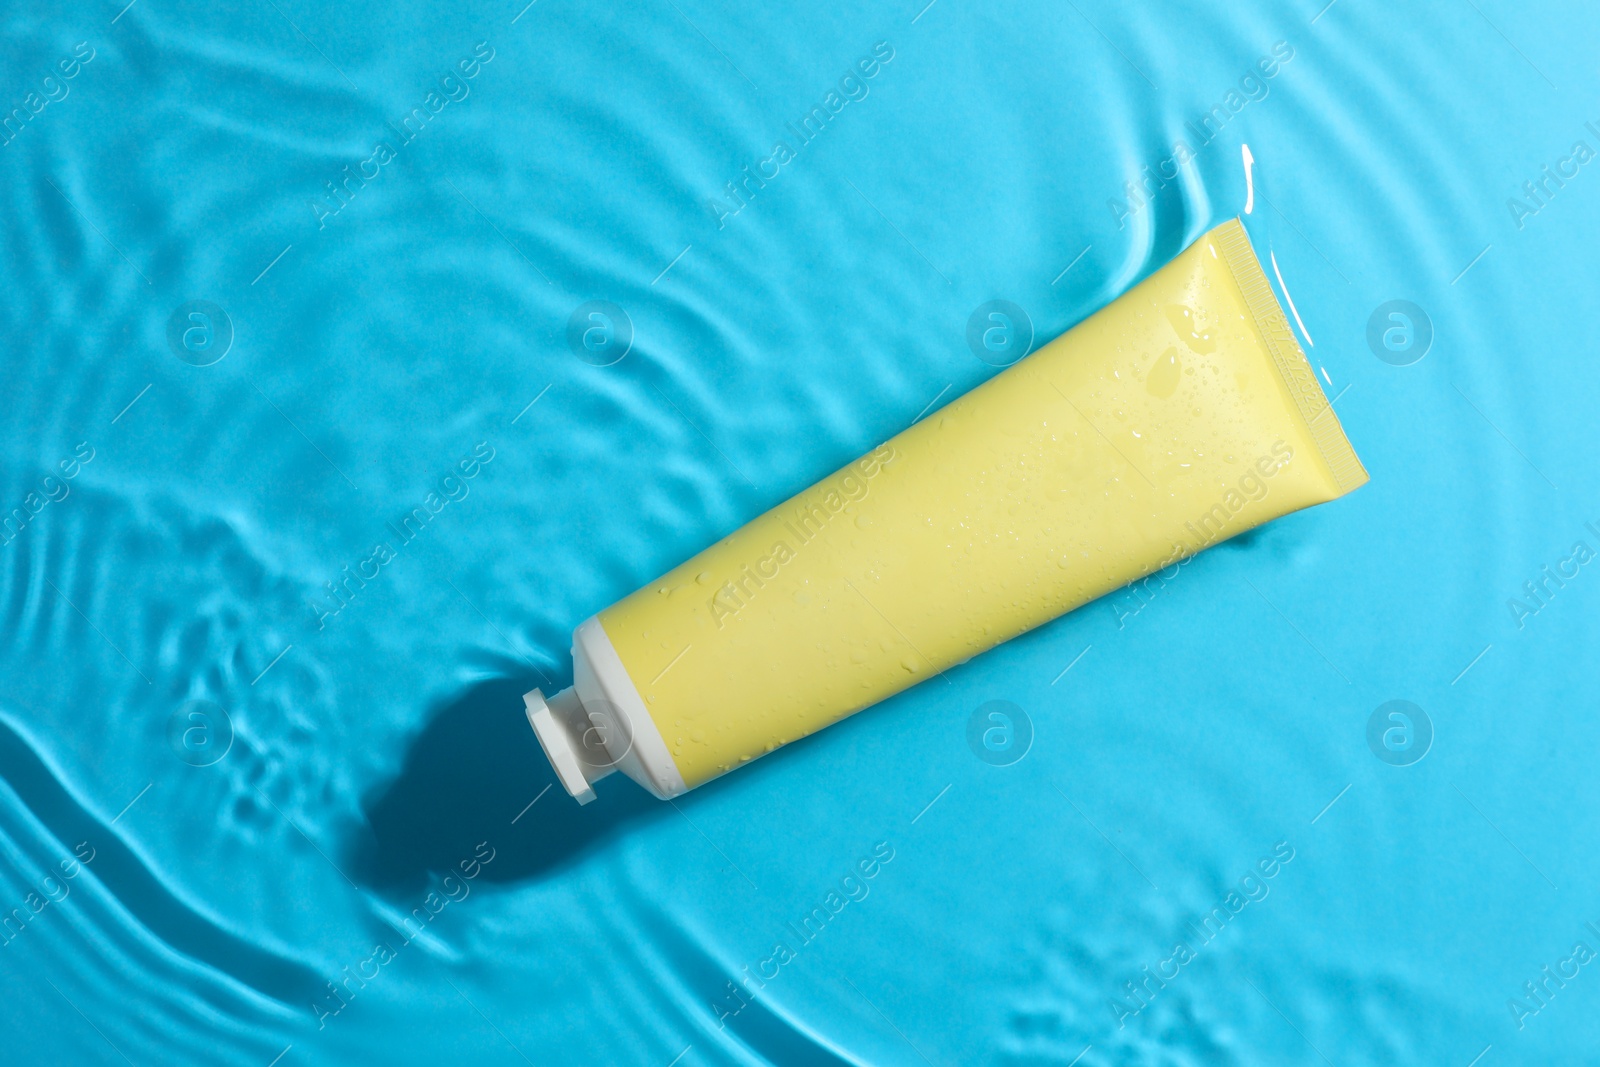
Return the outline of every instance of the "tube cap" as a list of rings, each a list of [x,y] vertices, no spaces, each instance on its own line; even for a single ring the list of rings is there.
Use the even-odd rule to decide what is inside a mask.
[[[606,756],[602,738],[595,738],[596,730],[573,688],[568,688],[547,699],[538,688],[525,694],[524,699],[527,717],[550,763],[555,769],[563,787],[582,804],[592,801],[596,796],[590,784],[610,774],[615,768]]]

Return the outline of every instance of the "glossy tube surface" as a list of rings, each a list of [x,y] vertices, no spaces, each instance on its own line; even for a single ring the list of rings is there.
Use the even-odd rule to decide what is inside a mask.
[[[1216,543],[1286,513],[1335,499],[1367,479],[1274,296],[1238,220],[1214,228],[1167,265],[1086,321],[825,480],[776,508],[598,615],[686,787],[692,787],[900,691],[1018,634]]]

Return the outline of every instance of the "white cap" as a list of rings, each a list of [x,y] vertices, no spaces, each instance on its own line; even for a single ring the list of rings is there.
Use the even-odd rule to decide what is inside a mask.
[[[616,769],[660,799],[672,799],[688,788],[639,692],[596,616],[579,625],[573,636],[573,686],[547,699],[539,689],[524,694],[527,717],[564,788],[582,804],[596,797],[591,785]]]
[[[567,688],[547,700],[538,688],[524,695],[527,717],[546,755],[565,789],[582,804],[592,801],[596,796],[589,784],[610,775],[617,767],[606,751],[604,735],[591,720],[573,688]]]

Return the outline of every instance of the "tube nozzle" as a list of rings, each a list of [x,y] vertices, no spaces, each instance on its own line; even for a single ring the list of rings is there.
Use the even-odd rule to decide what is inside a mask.
[[[568,688],[547,699],[538,688],[523,695],[527,718],[562,785],[582,805],[596,798],[590,784],[607,776],[616,769],[606,752],[603,734],[598,732],[573,688]]]

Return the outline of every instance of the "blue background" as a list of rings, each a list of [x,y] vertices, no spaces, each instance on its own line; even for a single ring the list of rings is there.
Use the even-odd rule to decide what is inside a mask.
[[[902,5],[788,9],[682,0],[606,5],[202,4],[142,0],[0,15],[0,105],[57,94],[1,147],[0,508],[39,512],[0,549],[0,917],[0,1038],[6,1063],[939,1064],[1600,1063],[1600,968],[1587,966],[1521,1014],[1507,1005],[1600,925],[1594,664],[1600,564],[1585,564],[1519,618],[1507,602],[1599,534],[1593,334],[1600,161],[1533,201],[1523,191],[1600,121],[1596,15],[1575,5],[1298,3]],[[569,683],[568,636],[576,623],[995,372],[965,345],[968,315],[991,298],[1021,304],[1041,341],[1060,334],[1246,203],[1241,143],[1255,158],[1251,237],[1280,266],[1370,485],[1203,554],[1151,599],[1100,601],[668,806],[615,777],[581,810],[559,791],[521,715],[522,689]],[[735,215],[708,206],[881,41],[894,58]],[[1126,191],[1282,41],[1294,54],[1174,179],[1136,210]],[[335,615],[326,593],[482,443],[495,457]],[[1127,993],[1281,841],[1294,855],[1165,988]],[[598,368],[568,346],[568,316],[590,299],[624,308],[634,335],[624,359]],[[1434,335],[1421,361],[1394,367],[1367,345],[1368,317],[1395,298],[1424,308]],[[1373,711],[1397,698],[1420,706],[1435,735],[1421,762],[1391,766],[1366,741]],[[967,721],[988,700],[1010,700],[1032,721],[1032,749],[1006,767],[976,757]],[[167,321],[195,299],[223,308],[234,339],[212,366],[177,358]],[[792,931],[882,841],[895,857],[807,944]],[[482,41],[494,54],[408,145],[393,130]],[[325,188],[382,142],[398,152],[334,214]],[[81,40],[94,51],[69,82],[43,83]],[[795,953],[759,991],[741,976],[766,969],[780,940]],[[82,442],[94,451],[70,481],[43,482]],[[433,918],[408,942],[395,928],[417,908]]]

